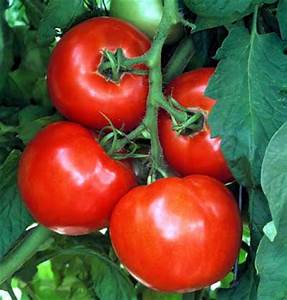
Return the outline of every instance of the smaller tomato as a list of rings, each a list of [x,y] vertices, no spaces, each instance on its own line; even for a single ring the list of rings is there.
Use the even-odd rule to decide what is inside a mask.
[[[131,169],[124,164],[110,158],[96,141],[92,132],[77,124],[69,122],[56,122],[41,130],[25,149],[21,158],[18,174],[18,182],[22,198],[30,212],[37,222],[59,233],[74,235],[86,234],[107,226],[112,210],[121,197],[131,188],[136,185],[136,179]]]
[[[167,113],[161,112],[159,119],[159,136],[165,158],[169,165],[179,174],[183,176],[194,174],[199,174],[211,176],[225,183],[231,181],[233,178],[228,167],[221,150],[221,138],[211,138],[211,133],[206,121],[201,131],[197,132],[192,135],[178,135],[173,129],[172,121]],[[210,78],[214,72],[214,68],[204,68],[188,72],[183,74],[170,83],[166,90],[166,94],[171,96],[183,106],[195,112],[202,112],[206,118],[214,105],[216,101],[204,95],[205,90],[208,84]]]
[[[213,178],[201,175],[192,175],[184,178],[167,178],[158,180],[150,185],[133,188],[118,202],[112,214],[110,225],[111,240],[116,253],[123,264],[135,278],[148,287],[165,292],[183,292],[196,290],[207,286],[223,278],[232,268],[240,249],[242,228],[239,211],[236,202],[229,190],[220,182]]]

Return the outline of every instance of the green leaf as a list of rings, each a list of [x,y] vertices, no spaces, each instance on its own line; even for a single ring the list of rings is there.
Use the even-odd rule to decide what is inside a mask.
[[[20,68],[10,73],[9,74],[8,82],[6,88],[4,95],[5,95],[8,100],[9,98],[10,103],[5,102],[9,105],[17,105],[22,106],[26,105],[30,103],[31,95],[31,91],[32,91],[38,76],[37,74],[31,71],[24,68]]]
[[[254,255],[258,245],[264,234],[263,230],[264,226],[271,220],[270,208],[269,210],[268,202],[261,188],[257,187],[258,188],[248,189],[249,197],[249,214],[250,224],[251,246],[251,251],[253,251]]]
[[[24,26],[27,25],[28,22],[25,10],[25,8],[21,0],[17,0],[9,1],[6,0],[6,2],[10,2],[10,4],[5,13],[6,19],[10,27],[20,26]],[[0,1],[0,2],[4,2],[5,1]]]
[[[39,103],[47,102],[46,98],[46,94],[42,94],[41,96],[45,97],[44,99],[39,99],[40,94],[36,95],[38,99],[33,99],[34,95],[33,91],[36,89],[40,79],[44,79],[45,74],[46,74],[50,51],[47,47],[39,46],[36,40],[36,31],[30,31],[22,27],[15,30],[15,46],[19,51],[18,55],[20,56],[21,61],[18,68],[9,73],[9,75],[5,89],[3,94],[5,99],[5,103],[9,105],[15,105],[24,106],[36,100]]]
[[[30,23],[34,28],[38,28],[40,21],[42,17],[45,6],[42,2],[41,0],[22,0],[25,7],[26,14],[28,19]]]
[[[10,125],[16,125],[18,121],[17,112],[18,114],[19,108],[17,107],[12,107],[0,106],[0,121]]]
[[[285,187],[287,183],[287,150],[285,146],[287,142],[287,123],[285,123],[274,135],[270,141],[266,150],[265,156],[263,161],[262,170],[262,187],[264,192],[267,197],[268,201],[275,227],[278,229],[279,228],[280,220],[283,218],[287,211],[287,204],[286,200],[287,196],[287,191]]]
[[[217,51],[216,58],[220,61],[207,89],[206,94],[211,97],[218,100],[209,117],[209,123],[211,127],[213,136],[220,136],[222,140],[222,149],[231,169],[238,182],[246,186],[257,186],[260,182],[261,166],[267,144],[274,133],[287,118],[287,97],[283,90],[286,85],[287,69],[287,61],[283,51],[284,47],[283,43],[276,34],[259,35],[253,28],[251,35],[245,27],[237,25],[231,29],[221,48]]]
[[[285,300],[287,293],[287,287],[286,283],[287,279],[287,273],[285,267],[287,263],[287,238],[286,234],[287,228],[287,209],[285,208],[281,218],[280,223],[278,228],[278,232],[273,242],[272,242],[266,237],[263,238],[259,245],[257,254],[256,259],[256,267],[260,277],[260,281],[258,289],[258,299],[263,300]]]
[[[32,95],[32,99],[33,97],[35,103],[46,107],[52,107],[52,104],[49,97],[47,85],[47,80],[43,77],[39,77],[41,78],[38,78],[33,89]]]
[[[51,123],[61,120],[63,118],[59,114],[55,113],[50,107],[36,106],[31,105],[26,107],[19,112],[19,120],[18,137],[22,140],[24,144],[27,144],[36,134],[39,130]]]
[[[62,256],[53,260],[52,264],[50,260],[43,263],[38,266],[38,273],[34,278],[32,283],[33,287],[34,294],[37,295],[37,299],[46,300],[51,300],[49,299],[58,300],[66,299],[73,300],[90,300],[94,299],[90,295],[88,287],[87,289],[86,282],[83,277],[88,273],[85,270],[85,266],[82,262],[77,256],[73,257],[68,257]],[[64,277],[60,285],[58,285],[55,279],[58,271],[64,272]]]
[[[279,23],[280,31],[282,39],[287,40],[287,4],[287,0],[280,0],[278,5],[277,12],[277,18]]]
[[[5,1],[0,1],[0,71],[1,69],[0,76],[0,96],[2,92],[4,87],[7,80],[8,73],[12,64],[13,60],[12,51],[12,43],[13,39],[12,36],[11,31],[8,26],[4,17],[5,10],[6,6]]]
[[[273,3],[277,1],[275,0],[239,0],[235,1],[225,0],[204,0],[206,1],[198,0],[185,0],[186,6],[192,11],[199,16],[204,17],[208,17],[220,19],[221,18],[229,18],[233,22],[236,20],[240,19],[244,16],[250,14],[254,9],[255,5],[259,4],[268,3]]]
[[[213,28],[225,25],[231,24],[234,20],[232,17],[228,16],[219,18],[213,17],[202,17],[200,16],[196,18],[195,24],[196,28],[195,31],[199,31],[199,32],[204,30]]]
[[[131,283],[126,275],[115,265],[107,261],[94,257],[92,261],[91,269],[93,281],[93,288],[97,296],[102,300],[135,300],[136,298],[134,289]]]
[[[43,76],[46,74],[47,70],[48,63],[50,55],[50,51],[47,47],[41,46],[38,45],[37,40],[37,32],[35,31],[28,31],[25,36],[24,43],[24,49],[22,55],[22,59],[20,67],[25,69],[31,71],[39,76]]]
[[[0,186],[0,229],[1,227],[0,236],[0,259],[4,256],[11,247],[24,231],[26,227],[32,223],[32,219],[28,213],[21,200],[19,194],[17,187],[16,178],[18,163],[20,155],[20,152],[15,150],[11,152],[7,159],[5,161],[0,167],[0,179],[1,177]]]
[[[56,34],[56,28],[59,28],[63,30],[66,30],[84,14],[87,13],[87,9],[85,8],[83,0],[50,0],[44,12],[38,31],[38,39],[40,43],[45,45],[49,44],[54,41]]]
[[[58,278],[58,283],[59,289],[63,284],[65,285],[68,278],[77,278],[78,284],[82,285],[84,283],[89,289],[94,299],[96,296],[101,300],[136,300],[135,290],[124,270],[122,269],[105,255],[96,251],[81,247],[65,249],[61,254],[52,260],[53,270]],[[70,296],[73,296],[73,290],[72,292]]]

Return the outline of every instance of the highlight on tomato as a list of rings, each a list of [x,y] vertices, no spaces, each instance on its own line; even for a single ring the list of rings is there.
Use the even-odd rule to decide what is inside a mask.
[[[233,177],[231,173],[221,150],[221,139],[218,137],[212,138],[210,130],[207,123],[208,115],[217,101],[208,97],[204,93],[210,79],[214,72],[214,68],[202,68],[184,73],[172,81],[168,86],[166,90],[166,95],[170,96],[183,106],[194,112],[201,112],[205,118],[203,126],[200,131],[190,134],[178,134],[173,128],[173,124],[169,115],[165,112],[161,112],[159,116],[159,137],[165,158],[168,163],[179,175],[184,176],[195,174],[207,175],[215,178],[225,183],[232,181]]]
[[[75,26],[65,34],[54,49],[50,59],[48,70],[48,88],[51,99],[54,105],[66,118],[91,128],[101,129],[111,123],[116,127],[125,131],[129,131],[135,128],[141,121],[145,113],[148,90],[148,76],[130,72],[118,70],[113,60],[104,61],[106,50],[115,55],[118,49],[122,49],[122,54],[128,58],[136,57],[145,53],[150,47],[150,39],[132,25],[124,21],[109,17],[98,17],[89,19]],[[136,66],[135,70],[143,70],[145,66]]]
[[[56,232],[69,235],[77,235],[86,234],[104,227],[108,225],[110,216],[115,205],[124,194],[136,184],[135,176],[128,166],[109,157],[97,142],[92,132],[75,123],[63,121],[51,124],[39,132],[25,149],[21,157],[18,175],[18,184],[22,198],[28,209],[37,222]]]
[[[119,201],[114,210],[111,218],[110,229],[111,240],[115,251],[122,263],[133,276],[143,284],[153,289],[166,292],[184,292],[197,290],[212,284],[221,279],[232,269],[240,249],[242,226],[236,201],[231,193],[222,183],[211,177],[200,175],[192,175],[184,178],[170,178],[160,179],[149,185],[136,187],[131,190]]]

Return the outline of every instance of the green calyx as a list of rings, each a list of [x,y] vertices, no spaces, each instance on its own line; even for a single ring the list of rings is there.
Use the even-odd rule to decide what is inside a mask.
[[[120,48],[113,52],[108,50],[104,50],[103,53],[102,60],[98,68],[98,72],[106,78],[106,80],[116,82],[114,83],[119,83],[120,80],[124,73],[131,73],[137,75],[147,75],[148,71],[147,70],[143,70],[136,68],[132,65],[130,65],[126,63],[128,59],[124,56],[123,50]]]

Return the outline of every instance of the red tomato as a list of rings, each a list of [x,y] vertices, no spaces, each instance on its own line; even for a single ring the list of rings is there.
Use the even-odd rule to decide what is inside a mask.
[[[134,277],[144,284],[154,289],[169,292],[175,291],[180,292],[196,290],[209,285],[223,278],[231,269],[239,252],[241,241],[241,231],[242,227],[238,208],[231,193],[223,184],[213,178],[201,175],[192,175],[184,178],[171,178],[161,179],[147,186],[142,186],[134,188],[123,197],[116,206],[111,217],[110,232],[113,246],[119,258]]]
[[[206,123],[201,131],[192,135],[179,135],[172,129],[172,121],[167,113],[162,112],[159,117],[159,134],[160,140],[166,160],[171,167],[181,175],[185,176],[193,174],[201,174],[213,177],[225,183],[231,181],[233,177],[230,172],[221,150],[221,138],[211,138],[210,130]],[[178,77],[167,86],[166,94],[171,96],[175,99],[183,106],[189,108],[194,111],[201,111],[207,116],[211,110],[216,101],[205,96],[204,92],[208,84],[208,82],[214,71],[214,68],[204,68],[185,73]]]
[[[113,208],[120,198],[132,187],[136,184],[135,176],[129,168],[123,164],[110,158],[96,141],[90,131],[77,124],[69,122],[58,122],[48,126],[37,134],[30,144],[26,148],[21,158],[18,176],[18,182],[22,198],[36,221],[57,232],[72,235],[85,234],[106,226]]]
[[[122,48],[125,56],[130,58],[142,55],[150,48],[150,42],[148,38],[134,27],[126,22],[114,18],[104,17],[99,17],[90,19],[74,27],[64,35],[53,51],[50,61],[48,71],[48,84],[49,92],[52,102],[61,113],[69,119],[90,127],[100,129],[109,124],[102,114],[103,114],[118,128],[122,128],[127,131],[136,127],[142,119],[145,113],[145,105],[148,92],[148,77],[125,73],[118,83],[106,80],[97,70],[102,58],[102,51],[106,49],[114,52],[118,48]]]

